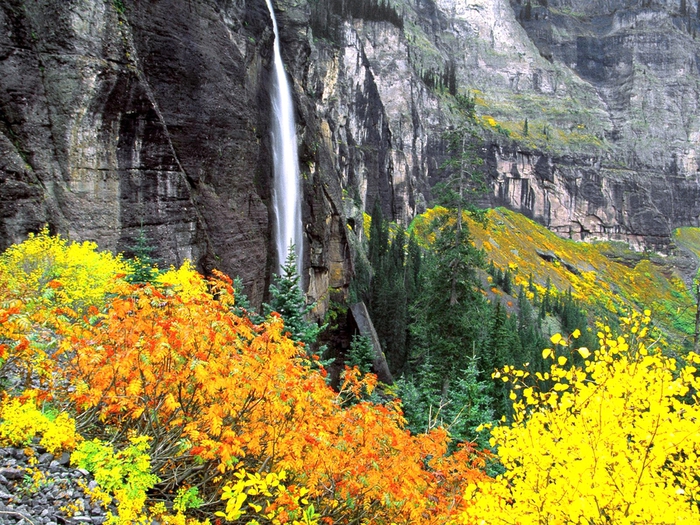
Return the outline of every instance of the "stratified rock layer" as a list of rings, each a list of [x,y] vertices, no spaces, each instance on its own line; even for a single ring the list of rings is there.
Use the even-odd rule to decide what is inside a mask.
[[[445,176],[445,131],[460,120],[457,95],[472,97],[486,141],[482,149],[491,189],[483,204],[503,204],[523,212],[566,237],[623,239],[638,247],[666,248],[673,227],[698,224],[700,193],[697,153],[700,140],[697,19],[695,2],[683,13],[666,2],[549,0],[548,7],[522,0],[399,0],[376,3],[345,0],[277,0],[283,57],[293,85],[303,181],[304,283],[324,312],[333,293],[342,297],[352,271],[347,229],[361,230],[360,213],[379,201],[387,217],[405,222],[431,203],[431,186]],[[0,249],[47,225],[72,239],[93,239],[103,248],[129,252],[142,227],[164,266],[192,258],[205,271],[216,268],[241,277],[254,304],[261,303],[275,256],[271,239],[269,78],[272,40],[271,21],[262,0],[77,0],[7,0],[0,5]]]

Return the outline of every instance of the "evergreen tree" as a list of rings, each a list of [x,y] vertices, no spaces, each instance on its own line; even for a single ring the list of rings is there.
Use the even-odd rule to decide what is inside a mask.
[[[232,310],[236,315],[243,317],[247,317],[255,324],[261,324],[264,320],[260,315],[255,312],[247,296],[244,291],[244,287],[242,279],[237,275],[233,280],[233,284],[235,304]]]
[[[319,334],[325,327],[307,320],[307,316],[314,309],[314,304],[308,304],[304,293],[300,285],[300,278],[297,272],[295,248],[291,245],[281,275],[275,275],[269,289],[271,300],[269,304],[263,304],[263,312],[267,316],[274,312],[278,312],[284,321],[285,328],[290,334],[292,339],[305,344],[309,353],[311,346],[315,343]]]
[[[510,295],[512,291],[512,280],[510,271],[507,268],[503,273],[503,277],[501,285],[503,290],[506,294]]]
[[[458,283],[459,275],[465,264],[469,265],[477,261],[473,256],[476,251],[473,247],[469,231],[464,223],[463,212],[471,212],[474,216],[478,215],[474,202],[476,197],[484,193],[485,185],[481,168],[483,161],[478,152],[482,142],[475,130],[475,107],[469,97],[464,101],[459,102],[463,118],[462,124],[445,134],[451,156],[442,166],[447,175],[444,181],[436,185],[435,192],[437,196],[436,203],[444,206],[451,210],[450,219],[455,226],[445,223],[436,226],[439,231],[438,236],[444,244],[444,248],[456,256],[452,261],[453,266],[448,276],[450,285],[450,304],[455,305],[458,300]],[[460,255],[453,249],[457,246],[464,246]],[[482,258],[478,266],[484,266]]]
[[[378,198],[374,204],[371,215],[371,221],[369,239],[368,256],[370,264],[373,270],[379,269],[388,250],[389,244],[389,238],[388,225],[384,218]]]
[[[136,244],[131,247],[131,251],[133,255],[131,262],[133,273],[126,278],[130,283],[140,283],[144,284],[153,282],[159,273],[157,266],[157,260],[152,255],[154,248],[151,244],[142,225],[139,231],[139,235],[136,240]]]
[[[371,284],[369,310],[378,336],[392,373],[398,373],[405,364],[406,356],[408,313],[408,296],[406,288],[405,251],[406,235],[405,231],[401,226],[397,227],[393,240],[388,241],[389,224],[384,222],[374,230],[378,237],[388,244],[372,249],[373,269],[373,278]]]
[[[483,332],[484,321],[487,314],[487,304],[481,292],[481,283],[475,270],[484,266],[483,253],[475,247],[466,226],[459,227],[453,215],[438,216],[431,226],[435,240],[424,256],[421,289],[412,310],[415,320],[411,327],[411,333],[414,339],[412,357],[415,362],[430,358],[436,371],[443,379],[443,389],[448,389],[450,379],[458,371],[468,368],[469,358],[480,346],[485,336]]]
[[[491,321],[489,335],[485,349],[482,353],[483,357],[480,372],[484,381],[488,381],[496,369],[500,369],[506,365],[522,365],[525,361],[521,341],[518,331],[518,324],[516,318],[508,315],[503,305],[499,301],[492,309]],[[508,396],[510,391],[510,386],[499,381],[493,381],[490,386],[489,392],[492,398],[492,407],[496,417],[510,414],[510,405]]]
[[[407,252],[406,257],[406,264],[404,270],[407,299],[410,304],[417,295],[419,287],[421,269],[422,253],[414,234],[411,232],[408,238]]]
[[[477,442],[482,448],[488,448],[487,436],[478,433],[476,429],[479,425],[492,421],[495,417],[490,407],[491,401],[488,393],[490,381],[480,380],[475,360],[470,358],[465,369],[458,372],[455,376],[448,391],[441,391],[442,378],[430,360],[426,360],[413,375],[401,377],[396,383],[396,391],[402,402],[402,406],[407,422],[407,428],[413,433],[423,433],[439,426],[446,428],[455,444],[463,441]]]
[[[483,353],[483,357],[481,365],[481,369],[484,379],[490,378],[493,371],[507,363],[510,364],[511,359],[508,334],[505,333],[507,317],[506,313],[500,302],[497,302],[490,317],[490,323],[489,335],[486,349]]]
[[[538,320],[532,305],[525,295],[524,291],[521,289],[518,296],[518,310],[517,328],[521,342],[522,350],[522,354],[525,362],[535,363],[541,361],[541,351],[544,347],[544,339],[541,335],[539,327]]]
[[[351,367],[357,366],[362,373],[366,374],[370,372],[372,368],[374,359],[374,351],[372,341],[368,337],[356,334],[352,338],[349,353],[347,358],[345,361],[345,365]]]

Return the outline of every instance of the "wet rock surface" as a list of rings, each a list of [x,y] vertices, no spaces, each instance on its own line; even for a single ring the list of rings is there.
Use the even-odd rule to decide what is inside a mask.
[[[458,119],[453,93],[479,95],[479,113],[517,122],[544,116],[558,129],[589,134],[593,143],[576,148],[564,144],[559,151],[542,151],[496,133],[482,149],[491,190],[482,205],[505,205],[529,215],[565,237],[622,239],[640,248],[664,248],[674,227],[699,224],[700,81],[697,6],[690,1],[687,14],[665,2],[549,0],[523,14],[527,2],[516,0],[402,0],[398,9],[361,13],[354,2],[276,0],[283,58],[293,86],[303,184],[304,282],[322,312],[332,298],[342,298],[353,270],[346,226],[362,226],[361,213],[379,202],[388,218],[405,222],[431,204],[433,185],[444,177],[447,146],[443,133]],[[262,302],[275,256],[272,236],[269,78],[272,40],[271,24],[264,2],[249,0],[78,1],[74,2],[8,0],[0,4],[0,250],[46,225],[75,240],[96,240],[101,248],[129,252],[142,227],[163,267],[192,258],[203,271],[216,268],[241,277],[254,305]]]

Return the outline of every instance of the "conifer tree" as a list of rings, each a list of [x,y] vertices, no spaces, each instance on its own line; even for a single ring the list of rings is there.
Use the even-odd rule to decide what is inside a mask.
[[[373,212],[369,248],[369,258],[372,269],[372,276],[370,289],[367,294],[369,301],[368,308],[391,371],[395,373],[403,367],[407,358],[408,310],[409,297],[407,293],[406,258],[405,250],[406,234],[402,226],[398,226],[393,239],[389,241],[389,224],[384,221],[380,207],[376,203]],[[415,282],[411,284],[415,289]]]
[[[483,332],[484,322],[487,315],[487,303],[481,292],[481,284],[475,269],[484,267],[483,253],[475,247],[467,228],[463,227],[460,231],[452,215],[437,216],[431,227],[436,239],[425,253],[420,291],[412,309],[415,320],[410,329],[415,343],[412,349],[412,359],[418,362],[430,355],[436,370],[444,381],[443,388],[448,389],[450,378],[459,371],[467,368],[469,356],[474,354],[485,336]]]
[[[300,278],[297,272],[295,247],[291,246],[282,270],[282,275],[274,275],[273,282],[269,288],[271,299],[269,304],[263,304],[263,310],[266,316],[274,312],[278,312],[284,321],[285,329],[290,333],[293,340],[304,343],[310,352],[310,346],[315,343],[319,334],[325,327],[321,326],[314,322],[307,320],[307,316],[314,309],[314,304],[308,304],[304,293],[300,285]]]
[[[467,367],[455,376],[448,391],[441,391],[442,379],[430,360],[426,360],[413,375],[402,377],[396,384],[397,390],[407,422],[407,428],[413,433],[424,433],[436,427],[441,426],[447,429],[453,442],[476,441],[481,447],[488,448],[488,442],[475,431],[477,427],[494,419],[489,391],[491,381],[480,380],[475,358],[468,360]]]
[[[127,278],[128,282],[140,284],[152,283],[159,274],[157,267],[157,260],[151,255],[155,248],[151,245],[142,225],[139,231],[139,235],[136,240],[136,244],[131,247],[133,255],[131,262],[133,272]]]

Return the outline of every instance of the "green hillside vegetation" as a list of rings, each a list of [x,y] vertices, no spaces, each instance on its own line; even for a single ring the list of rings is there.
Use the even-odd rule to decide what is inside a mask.
[[[700,260],[700,228],[694,227],[683,227],[675,230],[673,234],[673,238],[676,244],[688,250],[696,257]]]
[[[39,448],[57,456],[67,451],[73,466],[89,472],[96,482],[85,488],[93,503],[109,509],[107,524],[207,525],[228,522],[242,525],[429,524],[645,523],[662,516],[662,523],[699,522],[697,463],[700,446],[698,354],[665,351],[648,309],[628,311],[611,325],[595,321],[582,307],[594,285],[605,289],[592,301],[601,308],[635,305],[635,298],[617,297],[599,279],[591,282],[584,272],[626,278],[646,269],[650,262],[608,270],[598,248],[560,240],[520,216],[501,210],[459,216],[438,207],[419,218],[408,232],[384,220],[378,207],[368,223],[366,271],[354,285],[354,292],[368,300],[384,343],[398,337],[388,349],[399,378],[394,386],[378,384],[357,338],[338,384],[332,389],[322,360],[312,352],[319,327],[298,314],[308,308],[290,259],[283,275],[276,277],[265,317],[255,314],[231,278],[217,272],[205,278],[188,263],[165,271],[97,249],[93,243],[73,243],[42,232],[0,254],[0,446],[18,447],[33,456]],[[15,489],[26,498],[52,486],[51,474],[32,461]],[[553,287],[574,283],[560,267],[584,262],[576,292],[559,292]],[[559,258],[546,262],[520,236],[530,237]],[[555,321],[563,331],[545,339],[542,331]],[[78,502],[61,510],[67,520],[81,511]],[[523,272],[549,266],[554,269],[527,280]],[[648,283],[664,289],[659,276]]]
[[[488,211],[485,226],[473,220],[468,221],[476,246],[484,250],[486,257],[502,270],[510,272],[513,285],[528,287],[528,296],[532,298],[529,288],[533,287],[541,294],[549,293],[558,294],[571,290],[572,296],[589,307],[591,317],[614,318],[617,314],[630,308],[638,310],[649,308],[653,311],[655,320],[674,342],[687,345],[694,329],[695,302],[682,277],[674,268],[671,260],[632,251],[622,243],[602,242],[577,242],[562,238],[526,217],[515,212],[500,208]],[[675,240],[700,254],[700,229],[684,228],[676,231]],[[417,218],[414,228],[419,228],[430,214]],[[498,295],[503,291],[494,290]]]

